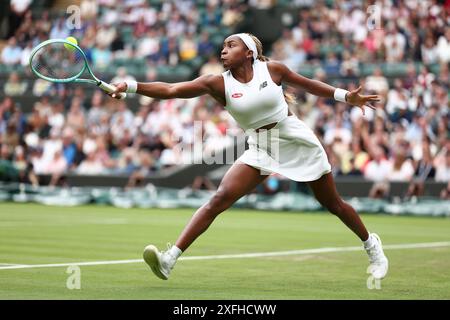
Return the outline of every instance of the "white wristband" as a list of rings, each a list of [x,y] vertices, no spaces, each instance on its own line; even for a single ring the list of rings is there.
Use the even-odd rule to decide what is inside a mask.
[[[336,101],[347,102],[346,99],[346,95],[349,91],[343,89],[337,88],[336,88],[334,92],[334,98]]]
[[[133,80],[126,80],[125,82],[127,85],[126,93],[136,93],[137,89],[137,82]]]

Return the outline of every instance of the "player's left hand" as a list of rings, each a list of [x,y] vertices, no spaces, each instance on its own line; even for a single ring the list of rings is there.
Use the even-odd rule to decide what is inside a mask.
[[[347,93],[346,98],[347,103],[353,105],[360,107],[362,109],[363,115],[365,115],[365,111],[364,107],[368,107],[375,110],[375,107],[370,104],[370,102],[376,102],[380,101],[380,97],[377,95],[361,95],[360,92],[362,90],[362,86],[359,86],[358,88],[354,90]]]

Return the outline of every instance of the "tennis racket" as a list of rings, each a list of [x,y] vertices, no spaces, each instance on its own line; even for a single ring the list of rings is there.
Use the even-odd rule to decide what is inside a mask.
[[[89,65],[85,54],[80,47],[66,40],[60,39],[51,39],[41,43],[33,49],[30,55],[29,64],[34,74],[39,77],[45,80],[56,83],[66,83],[73,82],[94,84],[104,91],[110,93],[115,91],[116,87],[98,79],[92,71]],[[91,79],[80,78],[83,74],[87,69]],[[119,93],[118,96],[121,100],[126,97],[126,93]]]

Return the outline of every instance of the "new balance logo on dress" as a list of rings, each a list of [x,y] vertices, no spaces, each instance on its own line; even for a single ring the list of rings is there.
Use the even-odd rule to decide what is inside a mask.
[[[266,87],[267,85],[267,81],[264,81],[264,82],[260,84],[259,90],[260,90]]]

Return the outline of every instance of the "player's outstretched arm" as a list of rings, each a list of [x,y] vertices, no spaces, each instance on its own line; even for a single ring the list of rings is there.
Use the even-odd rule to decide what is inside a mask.
[[[279,78],[281,83],[286,83],[295,87],[299,87],[312,94],[317,96],[329,98],[334,98],[334,93],[336,88],[323,82],[302,76],[291,70],[288,67],[281,63],[273,61],[275,62],[270,62],[270,68],[275,71],[275,73]],[[358,88],[347,93],[345,98],[347,103],[353,105],[361,107],[364,114],[364,106],[367,106],[373,109],[375,108],[369,102],[375,102],[380,100],[378,95],[361,95],[360,92],[362,88],[359,86]]]
[[[212,94],[212,82],[214,76],[210,75],[203,75],[191,81],[181,82],[176,83],[154,82],[145,83],[141,82],[137,82],[137,88],[136,93],[158,99],[185,98],[191,98],[207,94]],[[114,98],[116,98],[116,94],[120,92],[127,92],[127,83],[123,82],[118,84],[114,84],[117,88],[117,90],[109,95]]]

